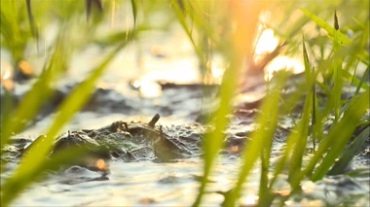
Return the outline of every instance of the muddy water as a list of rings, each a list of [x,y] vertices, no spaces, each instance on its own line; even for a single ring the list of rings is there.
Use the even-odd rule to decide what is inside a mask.
[[[139,206],[147,205],[152,206],[190,206],[195,199],[202,172],[202,160],[197,156],[187,159],[181,159],[163,163],[159,163],[147,161],[133,162],[125,162],[118,160],[110,162],[110,174],[106,175],[77,166],[73,166],[60,172],[48,172],[48,179],[31,187],[16,200],[13,206]],[[150,99],[141,97],[127,84],[127,90],[132,90],[133,96],[125,96],[113,88],[98,88],[93,97],[81,113],[80,112],[64,130],[96,129],[118,120],[139,120],[146,122],[157,112],[163,116],[158,123],[164,126],[167,133],[174,136],[180,128],[188,125],[202,127],[197,121],[202,121],[203,88],[197,85],[175,86],[163,85],[160,97]],[[237,109],[231,118],[230,126],[225,133],[228,147],[222,154],[209,181],[209,186],[203,203],[208,206],[219,206],[224,200],[223,194],[230,190],[236,181],[240,159],[239,152],[243,145],[248,142],[248,135],[255,128],[253,120],[256,114],[261,113],[253,107],[260,105],[260,96],[248,97],[244,94],[235,105]],[[366,206],[369,202],[369,161],[357,156],[347,174],[327,177],[321,181],[314,183],[308,180],[303,182],[303,191],[284,203],[288,206],[325,206],[329,205],[360,206]],[[274,148],[271,161],[273,166],[281,151],[293,122],[289,117],[283,117],[280,123],[274,141]],[[259,169],[256,168],[247,182],[240,203],[245,206],[254,205],[257,199],[259,180]],[[39,120],[16,138],[34,139],[46,129],[54,115],[48,109],[41,114]],[[286,175],[282,174],[274,187],[278,195],[286,195],[290,190]],[[63,97],[63,93],[68,94],[68,90],[58,93]],[[8,175],[9,171],[2,176],[2,180]],[[305,159],[308,160],[311,155],[307,154]],[[16,165],[15,161],[12,166]]]
[[[181,32],[177,28],[170,38],[164,38],[160,35],[142,45],[132,45],[120,54],[99,83],[92,98],[83,111],[76,115],[69,125],[63,130],[97,129],[118,120],[147,122],[156,112],[161,115],[160,124],[176,130],[176,125],[182,126],[203,121],[203,112],[211,111],[215,106],[213,102],[206,102],[204,88],[193,83],[199,81],[198,64],[189,42],[185,41]],[[73,166],[60,172],[48,172],[48,179],[31,187],[14,202],[12,206],[180,206],[190,206],[194,200],[202,173],[202,161],[198,156],[188,159],[174,160],[173,162],[157,163],[148,161],[130,162],[114,161],[110,162],[110,174],[106,175],[77,166]],[[252,77],[249,82],[257,82],[254,86],[246,86],[254,90],[238,96],[235,105],[237,109],[225,134],[228,139],[226,152],[221,156],[209,181],[209,187],[204,199],[204,206],[219,206],[224,200],[223,194],[230,190],[236,181],[240,159],[238,154],[241,148],[247,141],[248,134],[255,128],[253,121],[264,91],[263,80]],[[370,180],[369,159],[360,156],[355,159],[347,174],[335,176],[329,176],[319,182],[303,181],[303,192],[285,202],[285,206],[369,206]],[[99,55],[100,50],[91,46],[71,64],[73,68],[68,73],[66,78],[58,86],[56,95],[43,109],[37,119],[23,132],[15,137],[31,140],[44,133],[54,116],[53,111],[78,81],[78,77],[84,77],[96,63],[90,59]],[[247,182],[240,202],[244,206],[254,205],[257,200],[259,181],[259,169],[255,168]],[[285,139],[295,120],[284,118],[280,124],[274,142],[272,165],[281,153]],[[279,195],[286,195],[290,190],[286,175],[282,174],[274,188]],[[14,100],[19,101],[29,85],[16,83]],[[186,86],[159,84],[157,80],[191,84]],[[15,159],[6,172],[0,178],[5,179],[17,163]],[[212,86],[209,91],[211,97],[218,92]],[[174,41],[179,46],[177,50],[173,50]],[[138,53],[142,55],[136,63]],[[306,160],[312,155],[307,154]]]

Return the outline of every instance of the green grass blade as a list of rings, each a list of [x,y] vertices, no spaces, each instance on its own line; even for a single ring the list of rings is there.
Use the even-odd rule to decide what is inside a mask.
[[[352,40],[338,30],[331,26],[322,19],[317,16],[308,10],[306,9],[300,8],[304,15],[305,15],[313,21],[322,28],[328,32],[329,38],[333,40],[336,44],[350,45],[352,42]],[[369,65],[369,53],[364,49],[360,49],[356,54],[360,61],[367,65]]]
[[[273,134],[275,130],[277,122],[278,110],[277,103],[279,103],[280,92],[286,79],[286,73],[278,73],[283,76],[278,75],[278,79],[276,85],[270,92],[266,97],[262,104],[261,109],[264,113],[257,118],[257,123],[259,123],[259,127],[253,132],[251,136],[251,140],[245,148],[243,152],[243,163],[240,169],[239,177],[235,186],[232,190],[226,197],[223,206],[235,206],[238,198],[239,198],[242,187],[248,175],[252,169],[257,159],[260,155],[262,149],[268,144],[267,140],[273,138]]]
[[[206,58],[201,48],[196,42],[192,34],[192,28],[189,27],[186,21],[186,17],[182,8],[177,1],[178,0],[172,0],[171,3],[173,9],[176,15],[177,19],[184,30],[189,40],[190,40],[202,66],[202,68],[206,68]],[[185,3],[187,2],[182,2]]]
[[[345,170],[350,163],[354,157],[360,153],[366,141],[369,137],[370,131],[370,127],[368,127],[362,131],[354,140],[342,154],[340,158],[335,164],[332,169],[327,173],[330,175],[335,175],[344,173]]]
[[[333,102],[335,118],[335,121],[338,121],[340,115],[341,99],[343,85],[342,64],[342,58],[340,57],[334,57],[334,65],[333,63],[334,69],[334,85],[333,90],[331,96],[333,96]],[[334,34],[334,39],[333,43],[334,45],[334,49],[333,47],[334,54],[336,53],[340,50],[341,46],[339,38],[340,33],[339,30],[339,25],[337,16],[335,10],[334,17],[334,29],[335,27]]]
[[[45,137],[44,137],[33,147],[25,154],[21,161],[21,165],[17,168],[15,172],[9,179],[9,185],[6,179],[4,186],[6,190],[11,192],[3,193],[6,195],[12,197],[8,193],[12,192],[12,190],[22,187],[21,191],[29,184],[31,184],[32,177],[31,176],[41,172],[47,168],[41,168],[45,164],[45,160],[51,149],[55,137],[61,129],[72,117],[77,111],[81,109],[88,100],[95,86],[95,84],[99,77],[103,74],[111,60],[115,57],[117,52],[123,48],[128,43],[125,41],[109,54],[87,79],[83,81],[80,85],[76,87],[61,105],[56,116]],[[20,184],[14,180],[22,180],[26,177],[31,180],[26,185],[18,186]]]
[[[283,154],[277,163],[274,170],[273,177],[270,182],[270,186],[273,186],[275,182],[277,177],[283,170],[286,166],[288,159],[291,158],[291,164],[289,168],[289,175],[290,179],[295,179],[296,174],[301,171],[302,160],[304,151],[307,142],[309,122],[309,114],[312,109],[312,122],[314,122],[315,112],[313,111],[316,103],[315,99],[314,88],[315,77],[314,71],[311,71],[311,67],[309,62],[307,50],[305,44],[305,40],[303,35],[303,56],[305,68],[306,83],[304,85],[305,88],[302,88],[296,91],[308,91],[305,101],[304,108],[301,120],[297,123],[287,139],[286,147]],[[292,96],[297,96],[294,100],[298,101],[299,94],[292,94]],[[312,86],[313,90],[309,90]]]
[[[66,123],[70,120],[75,113],[81,109],[88,100],[95,87],[95,84],[99,77],[103,74],[111,60],[115,57],[116,53],[126,44],[121,44],[106,57],[98,67],[94,70],[92,74],[73,90],[67,98],[63,101],[53,122],[49,128],[45,138],[39,148],[33,148],[29,150],[22,160],[23,164],[18,168],[14,176],[21,176],[28,171],[32,171],[38,165],[42,162],[49,152],[55,137]]]
[[[17,177],[12,177],[6,180],[1,186],[2,187],[1,206],[4,207],[9,206],[9,204],[19,196],[22,191],[28,187],[33,183],[37,182],[44,179],[43,178],[47,174],[43,173],[51,170],[58,170],[61,166],[76,163],[80,160],[78,159],[86,156],[87,150],[86,152],[87,147],[80,146],[78,147],[72,147],[57,153],[49,159],[44,159],[43,163],[35,168],[35,170],[27,172],[27,176]]]
[[[204,160],[204,174],[202,179],[200,188],[196,200],[192,206],[199,206],[202,198],[205,192],[206,187],[207,183],[207,179],[210,174],[211,170],[216,158],[219,151],[222,147],[224,143],[224,136],[223,132],[228,124],[227,114],[229,114],[231,109],[231,102],[235,92],[237,76],[238,72],[237,68],[234,64],[226,70],[223,79],[223,81],[220,87],[220,91],[219,95],[220,103],[217,111],[213,115],[218,118],[213,120],[211,123],[216,129],[211,133],[206,135],[203,140]]]
[[[334,36],[337,30],[335,28],[331,26],[322,19],[317,16],[308,10],[302,8],[301,11],[309,18],[322,28],[326,30],[328,33],[330,38],[334,40]],[[337,39],[333,41],[337,41],[338,45],[342,43],[347,45],[351,43],[351,40],[343,34],[338,31]]]
[[[328,172],[330,168],[341,153],[347,144],[353,132],[360,122],[363,116],[368,108],[369,104],[369,89],[367,91],[352,99],[352,100],[347,111],[346,111],[344,116],[337,125],[336,125],[330,130],[327,138],[326,139],[330,140],[331,146],[330,150],[327,150],[327,153],[320,165],[311,177],[312,180],[315,181],[321,179]]]
[[[39,40],[39,34],[38,29],[34,20],[34,17],[32,11],[31,4],[31,0],[26,0],[27,10],[28,18],[31,30],[34,37],[38,42]]]
[[[367,90],[365,89],[369,88],[369,84],[363,84],[363,80],[364,80],[368,77],[369,73],[368,72],[364,74],[362,79],[359,78],[352,74],[347,71],[342,71],[343,73],[344,78],[346,78],[348,80],[352,80],[353,84],[358,86],[361,89]]]
[[[365,92],[357,96],[352,99],[347,110],[344,114],[343,118],[332,128],[330,130],[327,137],[320,143],[320,145],[304,171],[304,174],[310,176],[315,167],[318,163],[321,157],[322,157],[328,152],[324,162],[319,166],[323,166],[315,174],[312,178],[313,180],[317,180],[318,178],[323,176],[334,162],[337,156],[337,155],[341,153],[341,148],[343,149],[355,128],[356,128],[361,118],[365,112],[369,104],[369,99],[368,101],[369,93],[369,89]],[[324,166],[323,164],[327,164],[329,166]]]
[[[369,74],[370,67],[368,66],[362,77],[360,81],[357,85],[355,93],[356,95],[360,92],[360,88],[361,89],[366,78],[370,78],[369,77],[370,72]],[[367,85],[367,89],[369,86],[370,85]]]
[[[133,16],[134,23],[134,27],[136,26],[137,22],[138,7],[137,0],[131,0],[131,4]]]
[[[271,152],[272,139],[271,139],[267,141],[271,141],[271,146],[270,144],[266,144],[265,148],[262,150],[261,155],[261,168],[260,179],[259,194],[258,192],[259,197],[258,202],[258,206],[267,206],[271,205],[272,197],[271,198],[271,193],[269,190],[269,181],[268,176],[270,161],[269,163]]]
[[[297,173],[299,174],[301,172],[302,162],[307,143],[309,127],[310,117],[313,107],[314,103],[312,102],[313,98],[313,91],[309,89],[311,89],[314,81],[313,74],[308,58],[308,56],[304,41],[304,38],[303,40],[304,62],[305,66],[307,90],[307,94],[301,119],[297,125],[297,130],[292,132],[291,136],[289,138],[293,140],[294,146],[293,152],[291,158],[291,162],[289,168],[289,179],[292,180],[298,179],[296,177]]]
[[[319,146],[317,150],[302,173],[298,173],[295,180],[291,181],[292,189],[292,195],[299,188],[299,184],[302,179],[306,176],[310,176],[312,181],[316,181],[321,179],[329,170],[331,166],[335,163],[335,159],[339,156],[346,144],[350,138],[354,130],[358,125],[369,104],[368,98],[370,94],[368,89],[366,92],[357,96],[351,100],[348,110],[344,114],[342,119],[332,128],[330,130],[327,137],[323,139]],[[312,173],[316,166],[319,162],[322,157],[324,158],[320,165],[314,173]]]
[[[1,42],[1,46],[7,49],[11,52],[13,61],[12,63],[15,67],[21,59],[22,60],[28,41],[31,36],[31,32],[27,29],[30,27],[22,27],[22,23],[26,17],[22,11],[24,7],[23,1],[3,0],[0,3],[1,4],[0,9],[0,24]]]
[[[67,51],[66,46],[64,38],[59,38],[54,52],[46,68],[32,87],[30,91],[26,94],[17,108],[13,113],[9,116],[10,120],[4,120],[4,126],[1,137],[1,148],[7,143],[9,139],[12,134],[16,134],[23,130],[27,123],[34,118],[45,101],[49,99],[52,94],[53,90],[52,86],[55,81],[60,74],[66,69],[67,55]]]

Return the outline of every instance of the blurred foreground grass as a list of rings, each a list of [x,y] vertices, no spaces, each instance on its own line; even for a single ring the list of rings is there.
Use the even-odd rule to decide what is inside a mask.
[[[230,114],[232,102],[238,87],[243,68],[252,66],[244,63],[253,62],[255,36],[260,35],[260,29],[271,29],[280,37],[279,53],[290,55],[301,55],[305,70],[305,80],[297,85],[298,89],[281,104],[281,93],[289,74],[282,71],[277,73],[271,81],[261,108],[262,113],[256,120],[258,127],[251,136],[251,141],[244,150],[237,184],[225,196],[224,206],[236,206],[245,181],[258,159],[261,166],[259,198],[258,205],[267,206],[272,204],[277,196],[272,193],[272,188],[279,174],[287,170],[292,191],[281,203],[299,190],[302,180],[307,179],[317,181],[323,178],[327,173],[340,174],[349,161],[358,153],[359,144],[367,137],[361,134],[353,139],[352,134],[360,126],[365,126],[364,132],[369,132],[369,120],[363,117],[369,113],[369,84],[367,78],[369,71],[369,20],[368,1],[362,0],[319,3],[315,1],[292,1],[282,6],[282,1],[246,1],[232,0],[228,1],[204,0],[195,1],[175,0],[142,1],[138,0],[119,0],[101,1],[97,0],[75,1],[50,1],[44,0],[25,1],[1,0],[1,49],[11,54],[11,63],[14,68],[19,68],[19,63],[27,59],[29,47],[37,46],[47,34],[48,25],[57,24],[58,34],[45,52],[48,57],[33,86],[23,98],[20,104],[14,107],[9,97],[12,91],[3,90],[4,98],[1,102],[1,149],[10,142],[10,137],[24,130],[28,123],[35,118],[39,110],[53,93],[56,81],[64,76],[69,67],[71,57],[88,44],[100,44],[106,52],[100,63],[91,72],[70,94],[60,106],[45,136],[23,156],[15,172],[1,183],[1,206],[8,206],[23,191],[30,185],[41,178],[42,173],[65,163],[80,152],[75,150],[50,160],[45,160],[51,149],[55,138],[65,124],[83,107],[95,88],[95,84],[118,52],[133,41],[141,41],[138,37],[141,32],[149,29],[166,31],[168,24],[179,23],[192,44],[200,63],[200,70],[206,82],[210,73],[212,56],[220,53],[227,65],[220,88],[219,97],[221,101],[218,108],[209,118],[215,129],[211,134],[207,134],[203,141],[204,159],[204,174],[194,206],[200,206],[207,187],[207,178],[210,174],[218,153],[223,145],[224,138],[222,133],[229,123],[225,115]],[[273,137],[279,116],[289,115],[302,98],[304,103],[300,118],[287,139],[287,144],[282,157],[274,168],[270,169],[270,161]],[[103,24],[107,24],[119,5],[126,5],[131,12],[124,15],[133,22],[118,31],[100,38],[98,30]],[[316,148],[307,166],[301,165],[308,141],[313,141]],[[351,85],[358,88],[350,99],[342,99],[342,89]],[[159,13],[164,14],[163,24],[154,26],[150,21],[151,16]],[[333,115],[335,119],[327,133],[323,133],[324,124]],[[317,95],[317,90],[324,91],[327,99]],[[7,164],[2,161],[1,173]],[[271,179],[268,175],[270,170],[274,173]],[[269,21],[262,18],[270,15]]]

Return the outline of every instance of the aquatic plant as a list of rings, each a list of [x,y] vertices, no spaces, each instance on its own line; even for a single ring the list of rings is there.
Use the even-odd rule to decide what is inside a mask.
[[[233,99],[237,90],[238,77],[246,57],[251,58],[261,12],[265,9],[271,9],[277,2],[243,4],[239,1],[184,1],[180,0],[160,1],[105,1],[105,8],[112,8],[119,3],[127,3],[131,6],[133,26],[103,38],[99,38],[96,31],[102,22],[108,18],[107,13],[101,12],[102,2],[98,0],[87,0],[85,5],[71,1],[38,1],[37,7],[35,1],[23,1],[1,0],[1,46],[11,53],[13,66],[17,68],[18,63],[26,58],[27,45],[31,43],[38,45],[45,27],[51,24],[51,19],[59,23],[59,32],[51,46],[42,72],[18,106],[14,108],[10,97],[1,100],[1,149],[11,142],[11,136],[24,130],[29,122],[33,120],[45,102],[52,96],[56,83],[68,69],[71,57],[74,52],[93,42],[104,48],[107,53],[90,73],[69,95],[58,108],[56,115],[45,136],[41,136],[22,158],[19,165],[9,177],[3,179],[1,185],[1,206],[8,206],[23,191],[34,182],[43,179],[43,173],[69,162],[74,157],[83,152],[79,149],[72,149],[61,153],[48,160],[44,159],[51,149],[55,137],[66,123],[82,108],[92,94],[95,84],[105,71],[118,52],[128,44],[137,40],[138,33],[151,27],[146,20],[152,12],[161,11],[174,16],[188,37],[200,62],[200,69],[205,81],[209,79],[211,57],[217,53],[222,55],[228,64],[220,86],[219,97],[221,101],[216,111],[208,117],[215,130],[205,136],[203,143],[204,157],[203,175],[197,197],[193,205],[200,206],[208,184],[208,179],[224,140],[223,130],[228,126],[228,120],[226,115],[230,113]],[[305,79],[296,86],[296,90],[281,103],[281,93],[290,75],[283,71],[276,73],[269,83],[269,87],[260,109],[262,113],[255,119],[259,127],[250,136],[251,140],[243,151],[239,174],[235,186],[225,194],[224,206],[236,206],[244,184],[256,163],[260,164],[260,186],[257,205],[266,206],[278,201],[283,205],[284,201],[299,191],[301,182],[306,179],[318,181],[328,174],[340,174],[354,156],[357,155],[369,132],[369,119],[364,117],[369,111],[369,84],[366,80],[369,73],[368,31],[369,19],[365,11],[354,17],[347,15],[354,9],[344,1],[334,5],[319,5],[306,2],[291,3],[285,6],[286,15],[282,16],[280,22],[265,26],[273,30],[283,40],[282,46],[286,47],[286,53],[303,55]],[[283,154],[272,169],[270,161],[273,140],[279,117],[291,114],[303,97],[304,103],[300,116],[287,139]],[[280,198],[272,191],[279,174],[288,171],[291,192],[286,197]],[[356,86],[356,91],[350,99],[342,99],[342,90],[347,85]],[[313,155],[306,165],[302,164],[307,146],[311,140],[314,147]],[[318,31],[317,34],[302,34],[300,28],[313,23]],[[297,18],[293,20],[289,19],[289,13],[297,8],[302,8]],[[334,121],[330,126],[327,134],[323,134],[324,124],[334,116]],[[354,131],[361,127],[365,128],[356,137],[352,137]],[[366,1],[359,0],[351,4],[368,5]],[[345,35],[345,30],[355,33],[350,38]],[[325,96],[318,96],[317,90],[324,91]],[[2,161],[1,172],[3,172],[7,163]],[[326,22],[329,17],[334,20],[332,25]],[[51,10],[56,14],[54,18],[50,18]],[[86,20],[86,13],[88,17],[81,28],[81,19]],[[344,31],[341,26],[341,22],[346,22]],[[224,24],[231,20],[235,25]],[[368,69],[359,72],[360,66]]]

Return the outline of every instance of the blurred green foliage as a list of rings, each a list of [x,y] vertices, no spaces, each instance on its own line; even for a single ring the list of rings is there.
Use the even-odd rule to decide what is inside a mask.
[[[84,105],[93,91],[95,84],[118,52],[131,42],[140,40],[140,34],[150,29],[165,31],[173,24],[180,24],[193,46],[195,52],[199,59],[201,73],[205,77],[209,74],[211,57],[216,54],[221,54],[228,66],[220,88],[221,105],[212,116],[219,118],[213,122],[216,130],[204,138],[205,162],[204,175],[197,199],[193,206],[200,206],[207,184],[207,177],[211,172],[218,152],[223,146],[223,131],[229,122],[225,117],[231,110],[230,106],[237,90],[238,73],[236,68],[241,66],[235,62],[232,45],[233,21],[218,0],[191,1],[181,0],[157,0],[153,1],[131,0],[119,0],[101,1],[97,0],[75,1],[71,0],[57,1],[40,0],[26,1],[1,0],[1,49],[10,53],[12,66],[17,69],[19,62],[28,58],[29,47],[37,46],[48,34],[50,25],[56,25],[59,33],[45,52],[48,57],[33,86],[24,97],[21,103],[15,107],[2,107],[1,124],[1,149],[10,142],[11,136],[24,130],[28,123],[34,119],[46,100],[53,94],[56,82],[68,70],[71,56],[89,44],[95,44],[107,51],[100,63],[85,80],[80,83],[62,103],[42,142],[28,151],[13,174],[2,182],[1,206],[8,206],[24,190],[49,169],[55,169],[82,151],[74,149],[48,160],[45,159],[52,147],[54,139],[61,129]],[[369,107],[369,83],[364,79],[369,72],[369,0],[340,1],[326,1],[312,0],[310,1],[270,1],[265,12],[272,16],[269,21],[261,23],[263,27],[272,29],[281,40],[282,54],[292,56],[301,54],[305,67],[305,81],[297,84],[295,92],[282,103],[280,97],[285,81],[290,78],[283,72],[277,73],[270,84],[275,87],[269,89],[261,107],[262,113],[256,120],[259,126],[251,137],[251,141],[243,153],[243,158],[236,184],[225,196],[224,206],[236,206],[245,181],[257,161],[261,161],[259,205],[271,205],[275,198],[271,191],[278,175],[288,169],[290,183],[293,190],[287,198],[299,190],[300,182],[305,179],[320,180],[328,173],[341,173],[340,168],[346,166],[357,153],[360,146],[364,141],[363,133],[354,138],[350,147],[345,148],[351,142],[352,134],[357,127],[366,125],[370,121],[362,119]],[[275,168],[271,169],[269,162],[272,148],[272,141],[279,116],[290,114],[303,97],[305,101],[301,116],[288,138],[284,153]],[[124,17],[132,19],[132,24],[112,33],[101,35],[102,25],[107,24],[118,5],[127,5],[131,12]],[[302,161],[309,139],[317,146],[307,166],[303,166]],[[343,100],[341,96],[343,87],[350,85],[358,87],[352,99]],[[335,115],[336,121],[330,128],[327,134],[323,134],[324,123],[331,115]],[[317,88],[325,92],[327,98],[319,98],[316,94]],[[334,27],[334,11],[337,12],[339,29]],[[162,22],[153,22],[152,18],[157,15],[162,15]],[[302,30],[305,36],[302,40]],[[363,132],[368,132],[368,126]],[[273,176],[269,179],[270,171]],[[361,68],[367,68],[364,72]],[[338,158],[340,162],[335,164]]]

